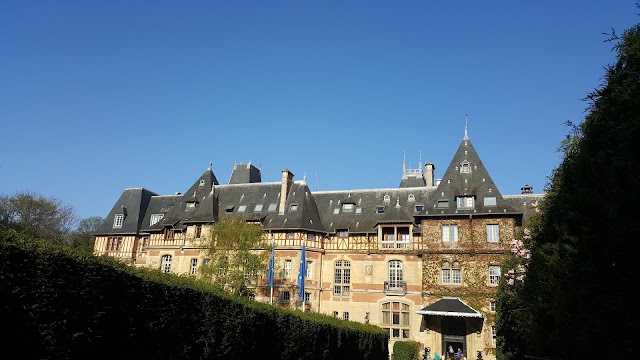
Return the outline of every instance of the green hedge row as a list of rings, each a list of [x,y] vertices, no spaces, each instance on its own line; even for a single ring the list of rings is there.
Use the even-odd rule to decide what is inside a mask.
[[[420,343],[415,341],[395,341],[393,348],[393,360],[416,360],[421,359],[420,354]]]
[[[86,256],[67,248],[28,238],[11,230],[0,230],[0,315],[7,334],[2,341],[8,344],[29,344],[21,350],[21,357],[32,359],[98,359],[107,358],[130,359],[238,359],[261,358],[290,359],[388,359],[388,334],[378,327],[354,322],[346,322],[325,315],[290,311],[249,300],[234,298],[201,281],[123,265],[111,258]]]

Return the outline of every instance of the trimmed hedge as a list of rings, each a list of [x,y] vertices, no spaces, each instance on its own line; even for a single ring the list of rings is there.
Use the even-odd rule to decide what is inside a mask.
[[[420,359],[420,343],[415,341],[395,341],[393,348],[393,360],[416,360]]]
[[[321,314],[286,310],[246,299],[235,298],[201,281],[125,265],[112,258],[87,256],[67,247],[54,245],[26,237],[11,230],[0,230],[0,315],[9,334],[2,339],[8,344],[27,343],[27,347],[21,349],[21,357],[43,359],[99,359],[104,358],[135,359],[244,359],[262,357],[281,359],[388,359],[388,334],[378,327],[355,322],[346,322]]]

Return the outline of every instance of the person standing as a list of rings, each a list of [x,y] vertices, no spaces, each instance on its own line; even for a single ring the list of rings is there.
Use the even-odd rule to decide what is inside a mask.
[[[448,352],[449,352],[448,357],[449,359],[453,359],[454,355],[454,350],[452,346],[453,345],[449,345]]]
[[[461,359],[462,357],[462,353],[461,348],[458,348],[457,353],[456,355],[457,359]]]

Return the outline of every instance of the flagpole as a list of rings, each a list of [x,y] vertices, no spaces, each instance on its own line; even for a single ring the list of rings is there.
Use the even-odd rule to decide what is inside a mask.
[[[273,287],[274,267],[274,260],[275,262],[274,255],[274,246],[275,248],[274,242],[274,238],[273,233],[271,234],[272,240],[272,247],[270,263],[270,270],[269,268],[270,274],[269,284],[270,286],[270,303],[272,306],[273,302]]]
[[[307,237],[303,238],[303,242],[301,254],[301,267],[300,267],[303,271],[304,272],[300,275],[301,277],[301,284],[300,282],[301,290],[301,295],[300,295],[302,303],[302,312],[304,313],[306,308],[305,299],[305,294],[304,287],[305,289],[306,269],[306,238]]]

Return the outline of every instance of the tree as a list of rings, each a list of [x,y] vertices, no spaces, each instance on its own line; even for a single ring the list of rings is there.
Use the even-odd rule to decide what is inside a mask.
[[[79,250],[88,254],[92,254],[94,245],[95,239],[93,234],[97,229],[104,219],[98,216],[93,216],[81,220],[78,225],[76,229],[71,233],[70,240],[70,245],[75,248]]]
[[[213,225],[205,236],[208,242],[206,253],[211,259],[210,265],[201,267],[203,274],[210,276],[215,284],[237,295],[246,296],[252,293],[250,289],[257,279],[267,272],[268,250],[254,250],[264,246],[263,231],[259,226],[246,222],[244,218],[227,216],[221,218]]]
[[[55,243],[63,243],[67,239],[70,232],[77,221],[73,207],[64,203],[59,199],[52,197],[46,197],[33,192],[26,191],[17,193],[12,196],[0,196],[0,225],[27,235],[51,241]]]
[[[618,61],[606,68],[605,83],[585,98],[589,103],[588,113],[583,124],[574,125],[562,146],[563,160],[553,173],[551,183],[541,207],[541,214],[536,225],[532,227],[531,260],[528,266],[526,280],[515,289],[502,283],[498,299],[498,354],[500,359],[521,359],[524,355],[555,359],[591,358],[601,350],[610,358],[634,358],[634,339],[629,330],[635,328],[635,319],[629,311],[635,307],[635,299],[629,295],[629,285],[635,282],[637,254],[637,235],[640,231],[640,223],[637,219],[637,205],[640,200],[640,174],[638,145],[640,141],[640,25],[636,25],[619,36],[611,34]],[[527,316],[510,316],[518,311],[526,311]],[[605,349],[596,349],[597,344],[604,344]]]

